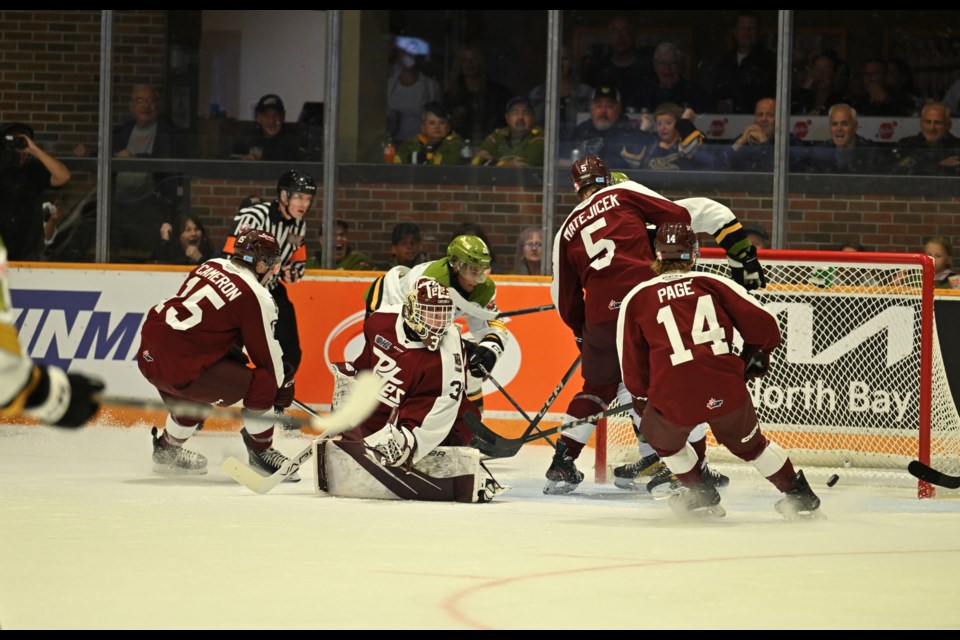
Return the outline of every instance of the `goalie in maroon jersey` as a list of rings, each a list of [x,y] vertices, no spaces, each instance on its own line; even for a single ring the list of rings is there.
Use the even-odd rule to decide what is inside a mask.
[[[467,445],[471,433],[462,420],[465,412],[474,409],[466,397],[467,360],[460,334],[453,323],[456,307],[448,289],[430,277],[419,278],[401,304],[380,305],[364,322],[365,343],[361,354],[351,363],[336,363],[334,409],[340,393],[349,391],[351,377],[359,370],[373,370],[385,382],[379,407],[368,419],[336,441],[320,442],[317,453],[317,489],[337,496],[438,501],[484,502],[503,490],[480,463],[479,451]]]
[[[232,258],[211,259],[191,271],[177,294],[160,302],[149,311],[142,329],[138,365],[145,378],[157,388],[163,401],[172,407],[161,435],[154,427],[154,470],[163,474],[206,474],[207,458],[182,446],[202,425],[202,419],[190,413],[190,404],[228,406],[243,401],[243,427],[241,432],[252,466],[265,475],[273,474],[288,458],[272,447],[274,426],[264,413],[289,407],[295,395],[292,368],[282,360],[282,351],[274,335],[278,306],[265,286],[279,272],[280,247],[271,233],[247,227],[238,232]],[[300,476],[293,474],[287,481],[298,481]]]
[[[617,323],[617,348],[625,386],[632,395],[635,410],[641,415],[640,431],[685,488],[668,499],[672,509],[682,515],[721,517],[726,514],[713,479],[702,472],[703,454],[687,442],[687,434],[699,423],[708,422],[716,440],[740,459],[751,464],[784,495],[775,508],[787,518],[816,516],[820,503],[801,471],[795,471],[787,452],[764,436],[745,382],[767,374],[770,353],[782,342],[776,318],[736,283],[714,274],[691,272],[700,254],[695,231],[686,223],[666,223],[658,229],[655,244],[657,260],[650,269],[658,276],[636,285],[623,300]],[[745,344],[740,356],[732,348],[737,331]]]
[[[709,198],[689,198],[673,202],[640,184],[619,177],[615,185],[605,161],[596,156],[588,156],[572,164],[570,177],[581,202],[560,226],[554,241],[552,296],[562,320],[572,331],[582,354],[583,388],[568,405],[566,413],[577,420],[603,411],[616,397],[629,404],[629,398],[622,386],[616,353],[615,328],[620,302],[633,286],[652,277],[649,266],[653,258],[647,226],[676,222],[691,224],[695,232],[710,233],[726,251],[734,278],[752,289],[765,287],[764,271],[742,226],[729,208]],[[584,479],[574,462],[597,426],[591,422],[563,432],[547,475],[548,483],[543,491],[548,494],[569,493]],[[650,483],[638,486],[652,492],[673,485],[671,475],[648,446],[641,442],[641,461],[615,470],[618,487],[633,489],[635,478],[650,473]],[[705,450],[706,426],[702,426],[694,436]],[[718,475],[718,483],[728,479]]]

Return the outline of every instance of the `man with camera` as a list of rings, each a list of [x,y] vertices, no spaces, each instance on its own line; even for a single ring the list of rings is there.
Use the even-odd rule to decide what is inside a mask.
[[[8,256],[11,261],[40,260],[44,242],[44,195],[49,187],[61,187],[71,179],[71,172],[63,163],[39,147],[34,140],[34,131],[29,125],[21,123],[10,123],[0,127],[0,201],[3,205],[0,215],[0,234],[8,246]]]

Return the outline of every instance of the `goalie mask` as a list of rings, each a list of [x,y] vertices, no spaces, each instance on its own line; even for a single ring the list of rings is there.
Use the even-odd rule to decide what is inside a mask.
[[[597,185],[601,188],[611,185],[611,173],[605,162],[599,156],[589,155],[573,163],[571,169],[572,184],[579,198],[583,190],[592,185]]]
[[[676,223],[668,223],[659,227],[655,241],[655,248],[657,259],[661,261],[670,260],[696,261],[700,256],[699,245],[696,235],[688,224]]]
[[[457,237],[448,245],[447,252],[448,262],[458,274],[474,285],[481,284],[486,280],[490,272],[491,258],[489,249],[484,241],[477,236],[462,235]]]
[[[413,289],[406,297],[403,308],[402,316],[406,324],[420,339],[429,351],[436,351],[442,339],[453,323],[455,311],[454,303],[447,289],[431,278],[420,278]]]
[[[250,267],[256,275],[261,276],[260,281],[263,285],[280,270],[280,247],[274,236],[265,231],[254,228],[244,227],[237,234],[233,249],[233,256]]]

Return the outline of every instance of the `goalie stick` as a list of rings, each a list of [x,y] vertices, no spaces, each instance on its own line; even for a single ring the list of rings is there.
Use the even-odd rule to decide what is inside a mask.
[[[590,422],[594,422],[602,418],[620,414],[630,411],[631,406],[616,406],[586,417],[571,421],[543,431],[513,439],[504,438],[486,427],[475,414],[468,412],[464,415],[464,419],[478,439],[484,442],[484,449],[490,457],[497,458],[513,457],[524,444],[553,435]]]
[[[227,458],[221,465],[222,471],[231,478],[258,494],[265,494],[284,481],[312,456],[314,443],[330,439],[357,426],[374,412],[380,402],[380,394],[383,384],[379,377],[371,371],[362,371],[356,375],[355,384],[341,406],[327,416],[321,416],[302,403],[295,401],[296,406],[311,415],[311,425],[325,430],[320,436],[312,440],[309,445],[281,465],[279,469],[269,476],[265,476],[234,457]]]
[[[960,476],[952,476],[936,470],[931,467],[916,460],[912,460],[908,465],[907,469],[910,474],[922,481],[935,485],[951,489],[956,489],[960,488]]]

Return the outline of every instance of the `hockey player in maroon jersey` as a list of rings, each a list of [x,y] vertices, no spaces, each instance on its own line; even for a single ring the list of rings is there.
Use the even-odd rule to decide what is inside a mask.
[[[487,501],[502,490],[481,465],[478,450],[466,446],[469,431],[463,421],[464,411],[475,410],[466,398],[467,361],[462,339],[453,322],[457,309],[448,289],[430,277],[418,278],[402,304],[386,304],[373,311],[364,322],[365,343],[361,354],[351,363],[336,363],[337,386],[349,383],[349,378],[358,370],[371,369],[385,381],[379,407],[367,420],[343,435],[340,440],[325,443],[317,458],[320,489],[339,496],[466,502]]]
[[[700,470],[704,455],[687,442],[687,433],[700,423],[708,422],[716,440],[739,458],[750,463],[784,495],[775,508],[787,518],[815,516],[820,504],[801,471],[796,471],[785,451],[763,435],[745,381],[767,373],[770,353],[782,342],[776,317],[760,305],[742,286],[714,274],[691,272],[700,254],[695,231],[686,223],[667,223],[658,228],[655,244],[657,260],[650,268],[658,276],[636,285],[622,301],[617,324],[617,347],[624,383],[633,398],[634,407],[641,416],[640,431],[686,489],[670,497],[670,505],[678,514],[720,517],[725,515],[715,483]],[[737,331],[744,342],[742,358],[731,349]]]
[[[587,156],[571,165],[572,183],[581,201],[559,228],[554,241],[552,296],[562,320],[572,330],[583,355],[581,372],[585,382],[583,388],[568,405],[566,414],[577,419],[598,413],[608,406],[622,389],[620,372],[616,357],[615,330],[617,315],[622,299],[633,286],[652,277],[649,266],[653,258],[646,224],[658,226],[670,222],[690,223],[697,233],[710,233],[727,252],[734,277],[750,288],[762,288],[765,284],[763,269],[757,260],[756,253],[740,223],[729,208],[713,200],[699,197],[673,201],[631,180],[611,184],[611,173],[603,160],[596,156]],[[547,473],[546,493],[569,493],[583,480],[583,474],[575,467],[575,461],[595,428],[595,424],[587,423],[564,432]],[[640,461],[652,465],[658,461],[652,457]]]
[[[288,458],[272,447],[274,428],[270,420],[262,417],[268,410],[282,410],[292,403],[295,391],[292,369],[282,361],[282,351],[274,335],[278,308],[266,285],[280,269],[280,248],[275,238],[264,230],[244,228],[237,235],[232,258],[210,259],[192,271],[175,296],[163,300],[150,310],[142,328],[138,364],[143,376],[157,388],[163,401],[173,407],[161,435],[153,428],[155,472],[166,474],[206,474],[207,462],[205,456],[181,447],[202,426],[202,420],[181,408],[186,404],[230,406],[242,400],[244,426],[241,432],[252,466],[265,475],[273,474]],[[300,480],[296,473],[288,481]],[[253,367],[248,366],[247,355]]]

